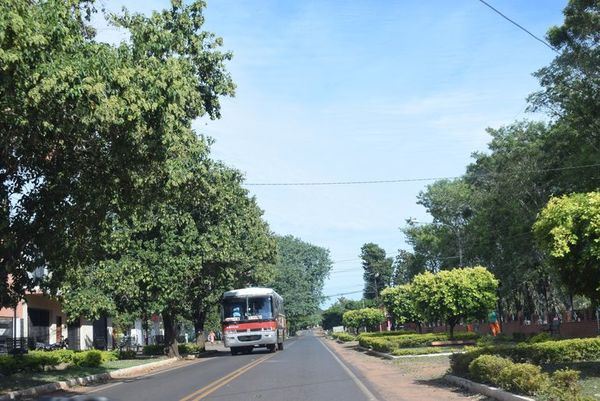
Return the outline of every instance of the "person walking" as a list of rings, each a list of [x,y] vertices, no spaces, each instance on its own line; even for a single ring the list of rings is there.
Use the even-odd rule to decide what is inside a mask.
[[[209,334],[208,335],[208,341],[212,344],[216,343],[215,342],[215,334],[213,330],[210,330]]]
[[[488,319],[490,330],[491,333],[494,337],[498,335],[501,331],[499,323],[497,316],[496,311],[491,311],[488,317]]]

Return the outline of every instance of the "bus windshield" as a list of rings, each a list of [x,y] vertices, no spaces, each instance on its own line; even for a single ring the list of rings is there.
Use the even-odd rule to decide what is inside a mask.
[[[223,321],[239,321],[258,320],[271,319],[273,318],[271,297],[253,297],[249,298],[230,298],[223,300]]]

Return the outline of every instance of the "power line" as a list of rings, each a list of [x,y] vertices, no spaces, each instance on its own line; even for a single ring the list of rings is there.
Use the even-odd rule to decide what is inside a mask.
[[[347,295],[362,293],[363,291],[364,290],[360,290],[358,291],[346,292],[342,293],[327,295],[323,296],[323,298],[330,298]]]
[[[247,186],[330,186],[353,185],[373,184],[396,183],[431,181],[457,179],[462,177],[460,176],[450,176],[446,177],[413,178],[401,179],[379,180],[351,181],[305,182],[274,182],[270,183],[266,182],[262,183],[243,183]],[[562,167],[534,170],[526,170],[522,172],[525,174],[538,173],[569,170],[580,169],[595,167],[600,167],[600,163],[594,164]],[[476,177],[496,176],[509,175],[515,175],[491,172],[474,175]]]
[[[541,38],[534,34],[524,27],[504,14],[487,2],[483,0],[477,0],[479,1],[488,7],[508,21],[523,31],[555,52],[560,53],[557,49]]]

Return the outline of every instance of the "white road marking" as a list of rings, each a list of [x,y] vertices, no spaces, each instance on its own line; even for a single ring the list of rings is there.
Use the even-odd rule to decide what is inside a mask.
[[[334,352],[329,349],[323,342],[323,341],[319,339],[319,343],[328,351],[350,377],[359,388],[367,397],[368,401],[378,401],[374,395],[356,376],[337,356]]]

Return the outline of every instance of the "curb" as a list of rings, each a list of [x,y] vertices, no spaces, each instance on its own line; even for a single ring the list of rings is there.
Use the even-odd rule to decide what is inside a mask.
[[[367,348],[365,348],[360,345],[356,347],[357,349],[382,358],[393,360],[397,359],[410,358],[423,358],[441,356],[448,356],[457,353],[461,352],[453,352],[435,353],[431,354],[409,355],[393,355],[377,351]]]
[[[356,349],[363,351],[372,355],[391,360],[394,360],[400,358],[400,356],[395,356],[390,354],[372,350],[373,349],[366,348],[359,345],[355,347],[357,348]]]
[[[0,397],[0,401],[5,401],[18,399],[24,396],[37,396],[61,390],[65,390],[72,387],[80,385],[85,385],[97,382],[107,381],[111,379],[118,378],[130,374],[140,373],[160,367],[169,365],[179,360],[178,358],[170,358],[165,360],[144,364],[103,373],[56,382],[37,386],[21,390],[12,391]]]
[[[498,388],[474,382],[470,380],[452,375],[445,375],[444,380],[452,384],[456,385],[474,393],[482,394],[500,401],[535,401],[533,398],[517,395]]]

